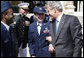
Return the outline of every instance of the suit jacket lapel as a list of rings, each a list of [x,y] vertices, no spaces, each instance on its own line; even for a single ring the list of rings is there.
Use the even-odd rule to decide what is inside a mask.
[[[57,35],[56,34],[55,32],[56,40],[57,40],[59,35],[60,35],[61,30],[62,32],[62,27],[63,27],[65,20],[65,18],[64,13],[59,24]],[[55,25],[56,25],[56,24],[55,23]],[[55,30],[56,30],[56,29],[55,28]]]
[[[56,35],[56,26],[55,28],[56,24],[56,21],[55,23],[56,19],[54,19],[54,20],[50,22],[50,34],[52,37],[52,43],[53,45],[55,41],[57,36]]]
[[[55,23],[56,19],[54,19],[53,25],[53,29],[54,39],[56,36],[56,21]]]
[[[58,36],[62,28],[65,21],[64,19],[64,15],[63,15],[59,24],[57,35]]]
[[[6,31],[7,30],[5,26],[1,23],[1,30]]]

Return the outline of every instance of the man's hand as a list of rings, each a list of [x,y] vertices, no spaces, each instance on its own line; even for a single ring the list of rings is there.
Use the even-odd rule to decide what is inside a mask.
[[[50,43],[52,40],[51,36],[47,36],[46,39],[46,41],[47,39]]]
[[[50,53],[54,53],[55,50],[52,44],[50,44],[49,47],[49,51]]]

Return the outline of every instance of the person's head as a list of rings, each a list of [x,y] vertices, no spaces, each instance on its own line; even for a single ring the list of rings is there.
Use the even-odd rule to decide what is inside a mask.
[[[46,6],[45,6],[48,13],[52,18],[56,18],[62,13],[63,9],[62,5],[60,1],[49,1],[47,5],[46,3]]]
[[[42,13],[42,14],[35,13],[35,16],[38,22],[42,22],[44,20],[45,14]]]
[[[28,14],[28,9],[29,3],[22,3],[18,4],[19,9],[19,13],[23,16]]]
[[[45,16],[45,12],[46,12],[44,8],[42,7],[35,7],[33,10],[35,16],[38,22],[42,22],[44,20]]]
[[[14,15],[13,16],[13,11],[9,2],[7,1],[1,1],[1,21],[2,21],[8,25],[12,23],[13,23],[13,19]]]

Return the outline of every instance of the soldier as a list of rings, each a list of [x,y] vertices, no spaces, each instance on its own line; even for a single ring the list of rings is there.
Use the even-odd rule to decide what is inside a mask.
[[[23,57],[27,57],[27,47],[26,49],[27,45],[27,40],[28,42],[27,38],[28,40],[28,29],[29,25],[31,22],[31,20],[27,17],[26,16],[28,13],[28,9],[29,3],[21,3],[19,4],[18,4],[20,16],[19,14],[18,18],[18,22],[17,20],[15,28],[16,30],[16,36],[18,40],[19,53],[18,56]]]
[[[13,11],[9,2],[7,1],[1,1],[1,57],[17,57],[16,48],[15,42],[14,35],[10,26],[11,23],[13,23]]]
[[[28,36],[28,41],[30,56],[33,57],[51,57],[51,55],[48,50],[49,43],[46,39],[46,36],[49,36],[49,22],[47,19],[46,21],[44,8],[40,7],[35,7],[34,10],[35,15],[34,13],[34,20],[35,20],[31,25],[30,23]]]

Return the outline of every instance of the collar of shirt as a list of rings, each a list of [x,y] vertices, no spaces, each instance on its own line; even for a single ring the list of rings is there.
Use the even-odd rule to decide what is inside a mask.
[[[8,31],[9,31],[9,26],[3,22],[1,20],[1,23],[5,26]]]
[[[58,15],[57,21],[59,21],[59,23],[63,14],[63,11],[60,15],[59,17]]]
[[[37,27],[39,23],[40,26],[42,26],[42,23],[37,22]]]

